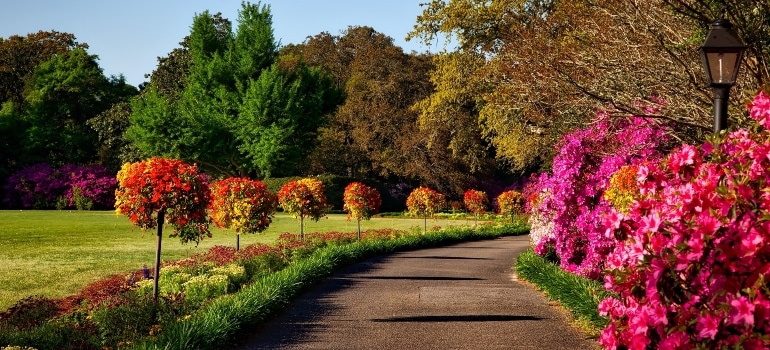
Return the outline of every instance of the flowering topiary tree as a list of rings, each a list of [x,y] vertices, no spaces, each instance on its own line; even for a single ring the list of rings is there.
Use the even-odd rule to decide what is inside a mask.
[[[345,189],[343,195],[344,204],[342,208],[348,212],[348,221],[352,218],[356,219],[358,230],[358,240],[361,240],[361,228],[360,223],[362,219],[369,220],[373,214],[378,213],[381,203],[381,198],[379,192],[374,188],[359,182],[351,182]]]
[[[487,194],[484,191],[470,189],[464,192],[463,201],[468,211],[474,215],[474,226],[477,225],[477,219],[479,214],[484,214],[489,205],[489,202]]]
[[[289,213],[294,217],[300,217],[300,238],[304,240],[304,218],[308,217],[313,220],[317,221],[324,216],[328,209],[327,199],[325,193],[325,187],[322,181],[310,178],[302,179],[288,182],[282,186],[277,195],[279,204],[285,212]]]
[[[524,208],[524,198],[521,192],[513,190],[509,190],[501,193],[497,198],[499,210],[500,215],[511,215],[511,220],[513,223],[514,216],[523,212]]]
[[[639,165],[635,176],[640,198],[632,203],[626,213],[614,209],[605,218],[609,236],[621,240],[607,259],[605,285],[616,295],[605,299],[599,305],[599,311],[610,319],[600,338],[600,343],[607,348],[648,349],[687,349],[692,348],[715,349],[767,349],[770,345],[770,283],[770,244],[770,148],[770,97],[761,92],[750,105],[750,116],[759,123],[751,131],[743,129],[713,137],[699,147],[684,145],[674,151],[663,161]]]
[[[424,219],[424,228],[423,233],[427,233],[427,217],[433,215],[446,206],[445,196],[429,188],[421,186],[413,190],[408,197],[406,201],[408,212],[414,215],[422,216]]]
[[[277,206],[277,197],[268,191],[267,186],[260,181],[251,180],[246,178],[228,178],[212,183],[210,187],[213,198],[209,206],[211,219],[217,226],[236,230],[236,250],[240,249],[240,232],[253,233],[262,232],[268,228],[271,222]]]
[[[175,228],[171,236],[179,236],[183,243],[193,241],[197,244],[204,237],[211,237],[208,225],[207,207],[210,201],[210,194],[206,177],[200,173],[195,165],[189,165],[179,160],[159,158],[151,158],[145,161],[124,164],[117,176],[118,185],[115,204],[116,212],[128,216],[133,224],[143,229],[157,228],[157,239],[153,296],[158,297],[158,280],[160,269],[160,262],[162,227],[166,219]]]

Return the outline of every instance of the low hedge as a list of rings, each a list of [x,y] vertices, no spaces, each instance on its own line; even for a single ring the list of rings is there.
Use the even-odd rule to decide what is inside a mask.
[[[597,336],[607,324],[608,319],[598,314],[598,303],[605,298],[608,294],[600,282],[592,280],[564,271],[557,265],[536,254],[531,249],[519,255],[515,262],[515,271],[519,277],[535,285],[537,289],[542,291],[550,299],[556,301],[571,313],[573,317],[586,327],[586,331]]]
[[[477,230],[469,228],[452,228],[431,232],[424,235],[408,235],[392,240],[376,240],[356,242],[351,244],[321,248],[305,259],[299,261],[276,273],[263,277],[235,294],[223,296],[215,300],[205,308],[185,319],[171,325],[160,334],[155,340],[134,344],[135,349],[214,349],[231,342],[244,330],[266,319],[289,304],[291,300],[310,287],[341,268],[374,256],[400,251],[431,247],[470,240],[489,239],[511,235],[521,235],[529,233],[527,227],[509,224],[480,226]]]

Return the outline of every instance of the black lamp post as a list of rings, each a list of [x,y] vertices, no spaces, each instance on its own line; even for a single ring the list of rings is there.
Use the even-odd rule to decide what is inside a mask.
[[[714,131],[718,133],[727,128],[727,108],[730,88],[735,84],[737,74],[739,70],[743,54],[746,47],[732,28],[733,26],[725,17],[726,10],[722,9],[721,18],[712,23],[707,37],[700,49],[709,84],[713,88],[714,111]]]

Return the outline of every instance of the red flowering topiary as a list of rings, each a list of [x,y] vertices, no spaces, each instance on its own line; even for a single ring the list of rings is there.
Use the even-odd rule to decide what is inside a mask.
[[[358,227],[358,239],[361,240],[361,233],[360,222],[362,219],[369,220],[373,214],[377,213],[381,204],[381,198],[379,193],[376,189],[359,182],[352,182],[345,188],[343,196],[344,204],[342,208],[348,212],[348,220],[353,218],[357,221]]]
[[[207,209],[211,198],[206,177],[198,171],[197,166],[187,164],[179,160],[160,158],[151,158],[145,161],[124,164],[117,176],[118,186],[115,205],[117,213],[127,215],[133,224],[143,229],[158,228],[155,269],[155,280],[154,297],[158,295],[157,285],[160,266],[160,255],[162,228],[166,219],[175,228],[171,236],[179,236],[183,243],[193,241],[197,243],[204,237],[210,237]]]
[[[489,205],[489,200],[487,195],[485,192],[477,190],[470,189],[464,192],[463,201],[468,211],[473,214],[475,219],[477,220],[478,215],[486,213],[486,211]]]

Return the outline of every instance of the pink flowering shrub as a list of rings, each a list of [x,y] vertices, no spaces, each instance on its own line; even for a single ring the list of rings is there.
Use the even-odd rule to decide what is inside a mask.
[[[770,98],[761,92],[749,105],[751,117],[760,124],[752,130],[741,129],[711,139],[699,147],[684,145],[675,150],[663,161],[638,165],[637,180],[641,198],[633,203],[626,215],[613,210],[605,217],[606,236],[619,239],[606,263],[605,288],[617,294],[602,301],[599,306],[600,313],[609,317],[609,322],[599,341],[605,348],[652,349],[720,349],[724,348],[770,349],[770,285],[767,278],[770,273],[770,133]]]
[[[75,207],[78,197],[87,200],[95,207],[100,209],[111,208],[114,204],[114,192],[117,186],[116,176],[102,166],[94,165],[77,166],[72,164],[66,164],[56,169],[47,163],[41,163],[24,168],[9,177],[6,183],[4,203],[11,208],[23,208],[46,209],[54,208],[58,205],[64,207]]]
[[[611,176],[622,166],[660,157],[664,153],[669,139],[666,127],[646,118],[636,117],[625,119],[611,118],[605,113],[599,113],[595,122],[588,127],[565,135],[557,145],[559,151],[553,160],[552,174],[542,174],[531,182],[525,190],[528,199],[537,196],[537,204],[528,203],[529,212],[535,214],[532,229],[539,233],[535,252],[541,255],[554,248],[564,270],[593,279],[600,278],[604,260],[614,247],[615,239],[604,234],[606,230],[601,219],[612,207],[603,197],[604,191],[608,188]],[[540,223],[553,224],[553,233],[543,232],[544,227],[534,227]]]

